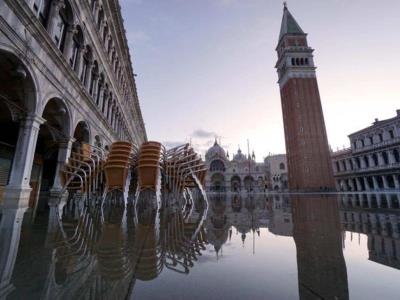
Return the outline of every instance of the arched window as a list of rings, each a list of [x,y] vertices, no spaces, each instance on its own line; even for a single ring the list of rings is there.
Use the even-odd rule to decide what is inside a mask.
[[[49,30],[52,30],[53,34],[52,38],[58,48],[63,52],[65,43],[66,33],[68,25],[72,23],[72,9],[67,1],[65,1],[65,5],[60,9],[55,21],[53,24],[54,28],[49,28]]]
[[[35,14],[39,19],[43,26],[45,27],[47,26],[50,9],[50,8],[52,1],[53,0],[34,0],[33,3],[33,10]]]
[[[300,63],[302,65],[304,65],[304,60],[305,59],[301,58]]]
[[[96,103],[99,107],[100,103],[100,97],[104,95],[101,95],[101,93],[104,83],[104,76],[105,75],[101,74],[98,81],[97,86],[97,88]]]
[[[90,78],[89,88],[89,92],[92,97],[95,90],[95,85],[96,81],[99,76],[98,64],[97,61],[94,61]]]
[[[295,58],[292,58],[291,61],[291,63],[294,67],[295,63]]]
[[[110,35],[108,38],[107,49],[107,53],[110,53],[112,45],[113,41],[112,43],[112,39]]]
[[[99,31],[101,30],[102,22],[104,18],[104,12],[102,6],[99,10],[97,18],[97,27]]]
[[[305,58],[305,64],[308,65],[309,65],[309,59],[307,58]]]
[[[106,45],[108,34],[108,26],[106,22],[106,26],[105,24],[103,31],[103,35],[102,39],[105,45]]]
[[[296,65],[300,65],[300,61],[299,58],[296,58]]]
[[[103,96],[102,111],[104,115],[105,117],[107,112],[108,106],[108,92],[109,94],[108,88],[108,84],[105,84],[105,88],[103,92]]]
[[[285,164],[284,163],[280,163],[279,168],[281,169],[279,170],[284,170],[285,168]]]
[[[83,46],[84,40],[82,31],[80,27],[81,26],[77,26],[75,34],[73,35],[72,42],[72,54],[70,58],[69,62],[72,68],[76,71],[77,71],[79,58],[79,54],[80,50]]]
[[[225,166],[223,162],[221,160],[217,159],[217,160],[212,161],[210,165],[210,171],[220,171],[224,172],[225,170]]]
[[[96,12],[95,11],[96,5],[97,0],[91,0],[90,6],[91,8],[92,13]]]
[[[83,57],[82,68],[80,78],[81,82],[85,85],[86,85],[88,75],[88,71],[89,65],[92,59],[92,52],[90,46],[86,46],[86,48]]]
[[[119,63],[118,58],[115,63],[114,70],[114,71],[116,74],[118,79],[118,75],[117,76],[118,73],[117,74]]]

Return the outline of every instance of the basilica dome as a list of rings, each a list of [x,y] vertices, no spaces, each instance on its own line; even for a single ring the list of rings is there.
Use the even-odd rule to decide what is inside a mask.
[[[244,155],[240,149],[238,149],[238,152],[234,155],[233,160],[239,162],[244,161],[246,160],[246,156]]]
[[[218,144],[217,140],[215,140],[214,145],[210,148],[208,150],[206,154],[206,159],[209,160],[217,156],[222,157],[220,158],[225,158],[226,156],[224,149]]]

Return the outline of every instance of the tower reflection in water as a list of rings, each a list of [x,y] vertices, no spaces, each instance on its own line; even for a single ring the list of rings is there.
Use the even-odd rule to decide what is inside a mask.
[[[292,196],[293,236],[296,244],[299,288],[299,293],[300,299],[349,299],[347,275],[346,265],[343,254],[341,225],[340,223],[338,203],[335,196],[325,196],[313,195],[301,196]]]

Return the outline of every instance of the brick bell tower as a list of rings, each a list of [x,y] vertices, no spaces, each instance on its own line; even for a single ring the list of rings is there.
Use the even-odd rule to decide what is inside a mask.
[[[326,131],[316,75],[316,69],[313,59],[313,49],[307,44],[307,35],[303,31],[289,11],[285,2],[278,45],[276,49],[278,56],[276,67],[278,72],[284,125],[286,148],[288,164],[289,186],[290,191],[307,191],[334,190],[334,180]]]

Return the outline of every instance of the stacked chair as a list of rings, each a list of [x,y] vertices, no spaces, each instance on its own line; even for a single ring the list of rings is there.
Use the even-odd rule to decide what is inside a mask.
[[[110,191],[115,189],[119,190],[124,191],[132,157],[132,150],[133,148],[131,143],[122,141],[118,141],[113,143],[104,166],[104,171],[106,182],[106,190]]]
[[[81,143],[74,146],[69,159],[61,171],[61,178],[63,185],[63,191],[61,194],[66,190],[78,191],[89,196],[98,189],[102,181],[102,169],[104,157],[104,152],[89,144],[85,143]]]
[[[167,178],[168,189],[173,192],[182,193],[184,188],[192,188],[199,184],[203,185],[205,180],[206,171],[207,169],[202,160],[188,144],[177,147],[167,151],[165,159],[165,171]]]
[[[104,202],[108,192],[112,192],[111,198],[121,192],[125,192],[128,185],[136,190],[135,196],[136,200],[142,191],[155,191],[157,203],[161,203],[161,190],[171,192],[175,195],[187,195],[187,191],[193,188],[198,188],[203,192],[206,170],[206,166],[200,157],[188,143],[166,151],[161,143],[152,141],[143,143],[139,150],[129,142],[123,141],[117,141],[112,144],[108,153],[97,147],[85,143],[75,144],[74,150],[62,170],[63,189],[77,191],[86,199],[98,199],[92,203]],[[131,181],[127,182],[128,174],[132,174]]]
[[[161,169],[162,145],[157,142],[146,142],[142,144],[138,157],[138,178],[140,190],[151,189],[155,191],[159,181],[159,177],[161,173]]]

